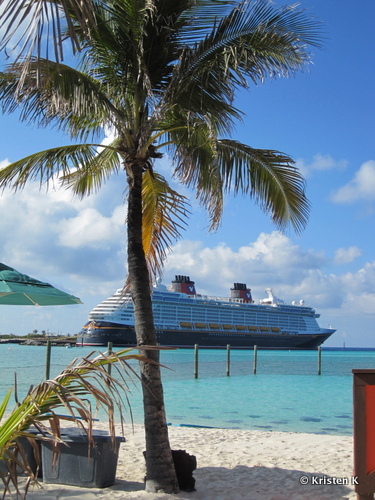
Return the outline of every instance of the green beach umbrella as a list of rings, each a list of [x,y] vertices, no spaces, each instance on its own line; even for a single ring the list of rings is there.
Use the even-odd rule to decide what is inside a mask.
[[[50,306],[76,304],[82,304],[81,300],[74,296],[59,290],[51,285],[40,281],[21,273],[10,267],[0,263],[0,304],[7,305],[27,305]]]

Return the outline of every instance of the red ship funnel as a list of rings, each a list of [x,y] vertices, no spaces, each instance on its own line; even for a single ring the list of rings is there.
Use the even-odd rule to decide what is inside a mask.
[[[251,292],[251,290],[243,283],[234,283],[234,287],[232,288],[231,289],[231,298],[241,299],[246,303],[253,303]]]
[[[195,284],[195,282],[191,281],[189,276],[177,275],[176,275],[174,281],[173,279],[171,289],[173,292],[184,293],[188,295],[196,295]]]

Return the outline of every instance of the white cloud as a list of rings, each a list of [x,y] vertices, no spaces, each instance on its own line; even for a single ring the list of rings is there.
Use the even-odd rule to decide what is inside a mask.
[[[330,155],[316,154],[313,158],[312,162],[308,163],[303,159],[296,159],[296,165],[299,169],[304,177],[307,177],[315,171],[325,171],[335,169],[344,170],[347,166],[347,160],[336,160],[332,157]]]
[[[86,247],[101,248],[108,249],[111,243],[115,238],[118,242],[124,231],[125,211],[125,207],[116,207],[111,217],[105,217],[93,208],[87,208],[81,211],[74,217],[64,219],[59,222],[59,230],[58,241],[61,245],[72,248]]]
[[[362,293],[359,295],[349,294],[346,298],[344,306],[348,311],[357,313],[355,315],[362,314],[366,314],[374,316],[375,306],[375,293]]]
[[[0,197],[0,230],[2,237],[0,241],[0,253],[4,262],[23,271],[27,262],[26,273],[48,281],[64,276],[63,281],[71,275],[86,281],[88,276],[97,281],[124,278],[125,247],[126,237],[125,219],[126,209],[123,204],[124,180],[119,175],[109,181],[100,192],[82,200],[72,199],[71,193],[65,190],[40,191],[38,182],[29,182],[22,192],[14,193],[8,190],[4,191]],[[39,274],[42,268],[43,275]]]
[[[175,274],[187,274],[195,281],[198,293],[227,296],[234,282],[245,282],[252,290],[253,298],[257,301],[264,296],[264,288],[272,287],[277,296],[289,303],[303,299],[308,304],[323,312],[327,324],[330,316],[323,310],[335,311],[338,316],[342,318],[363,313],[375,315],[375,308],[371,309],[375,296],[375,262],[367,264],[356,272],[340,275],[324,273],[323,269],[327,261],[322,255],[304,250],[289,239],[277,232],[269,234],[261,233],[256,241],[235,251],[223,243],[213,248],[204,247],[200,242],[183,240],[175,246],[165,265],[165,283],[168,284]],[[339,249],[336,254],[339,259],[348,261],[350,256],[352,260],[361,253],[355,246],[348,249]]]
[[[341,279],[342,286],[344,290],[344,297],[343,308],[347,314],[358,315],[364,314],[374,316],[375,314],[375,261],[367,263],[360,269],[357,272],[344,274]]]
[[[332,196],[332,201],[336,203],[348,204],[360,201],[375,201],[375,162],[373,159],[362,164],[351,181],[334,192]]]
[[[213,294],[217,293],[225,295],[234,282],[246,282],[261,299],[265,288],[271,286],[290,295],[290,301],[295,297],[290,292],[312,272],[318,271],[325,262],[323,257],[310,251],[304,251],[287,237],[276,231],[269,234],[261,233],[256,241],[235,251],[226,245],[221,244],[214,248],[204,248],[200,242],[181,241],[173,248],[173,252],[168,257],[165,268],[165,274],[170,279],[174,274],[190,274],[191,278],[197,282],[197,287],[203,293]]]
[[[5,159],[0,161],[0,169],[2,169],[9,165],[10,163],[8,159],[7,158]]]
[[[336,250],[334,260],[336,264],[344,264],[352,262],[358,257],[360,256],[362,252],[359,248],[355,246],[352,246],[348,248],[340,248]]]

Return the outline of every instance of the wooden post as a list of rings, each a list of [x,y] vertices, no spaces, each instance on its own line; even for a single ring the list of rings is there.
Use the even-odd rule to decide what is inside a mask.
[[[45,377],[47,381],[50,377],[50,372],[51,354],[51,341],[49,340],[47,340],[46,347],[46,364]]]
[[[353,369],[353,424],[354,458],[354,467],[353,476],[355,479],[354,488],[357,495],[357,500],[373,500],[375,489],[375,429],[373,424],[375,417],[375,370],[371,369]]]
[[[112,342],[108,342],[107,350],[107,354],[110,355],[112,352],[113,347],[113,343]],[[111,371],[112,365],[110,364],[108,364],[107,370],[109,375],[111,375]]]
[[[256,374],[257,370],[257,345],[254,345],[254,352],[253,369],[253,373]]]
[[[194,378],[198,378],[198,354],[199,346],[200,345],[196,344],[194,346]]]
[[[321,375],[321,346],[318,346],[318,375]]]
[[[226,366],[226,375],[229,376],[230,374],[230,346],[228,343],[227,347],[227,351]]]

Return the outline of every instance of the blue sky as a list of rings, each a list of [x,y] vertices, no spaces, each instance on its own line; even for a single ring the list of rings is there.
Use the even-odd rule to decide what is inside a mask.
[[[288,302],[303,299],[321,314],[319,321],[323,328],[329,324],[338,331],[326,342],[326,346],[358,346],[375,347],[375,256],[374,252],[375,184],[374,90],[375,86],[375,3],[371,0],[363,0],[359,5],[349,0],[302,0],[301,5],[322,21],[325,38],[323,50],[313,50],[313,66],[293,78],[268,81],[257,87],[250,84],[249,91],[238,94],[237,105],[245,114],[243,122],[238,124],[233,137],[252,146],[279,150],[292,156],[307,180],[307,195],[312,205],[309,223],[303,234],[297,236],[291,231],[281,235],[258,207],[243,197],[227,198],[222,225],[215,234],[208,234],[206,215],[196,203],[192,194],[178,188],[191,199],[192,213],[188,227],[166,261],[163,281],[168,284],[175,274],[186,274],[195,280],[198,292],[225,296],[234,282],[247,282],[256,300],[263,298],[265,287],[271,287],[277,296]],[[124,180],[122,176],[111,179],[99,193],[82,201],[73,200],[67,191],[39,191],[39,185],[30,185],[21,193],[3,192],[0,198],[0,261],[34,277],[47,281],[81,298],[83,305],[46,308],[2,306],[0,312],[0,333],[25,334],[34,330],[76,334],[85,322],[90,309],[121,286],[126,275]],[[17,116],[0,116],[0,166],[34,152],[69,142],[66,137],[54,130],[37,129],[18,122]],[[165,176],[170,174],[171,163],[166,156],[157,167]]]

